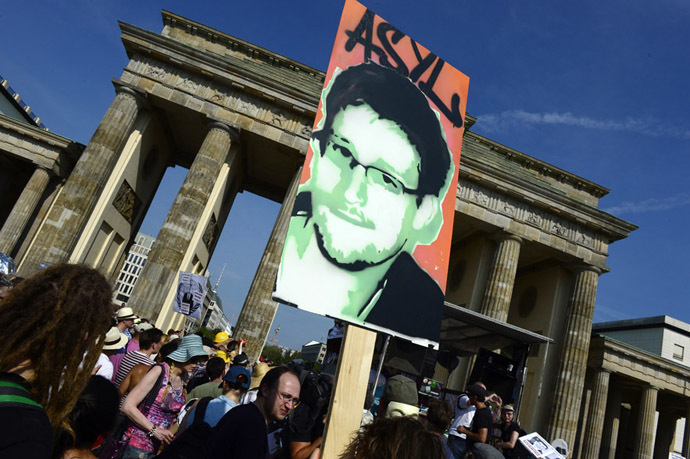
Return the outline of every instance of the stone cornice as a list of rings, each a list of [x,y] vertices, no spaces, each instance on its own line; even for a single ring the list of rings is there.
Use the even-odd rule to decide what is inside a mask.
[[[5,130],[11,138],[16,138],[20,143],[9,140],[2,140],[0,135],[0,146],[7,151],[23,157],[37,166],[52,171],[57,175],[62,175],[70,169],[82,153],[84,146],[72,140],[37,127],[26,124],[4,115],[0,115],[0,134]]]
[[[162,10],[163,23],[168,26],[184,29],[198,36],[206,37],[210,41],[219,42],[224,44],[229,48],[240,51],[248,56],[261,59],[272,65],[277,65],[295,71],[301,71],[320,78],[322,85],[325,78],[325,72],[308,66],[304,64],[273,52],[266,49],[200,23],[194,21],[166,10]]]
[[[205,37],[208,41],[222,43],[230,49],[244,53],[249,58],[262,60],[268,64],[296,72],[304,72],[318,79],[322,85],[326,75],[324,71],[308,66],[302,63],[236,37],[166,10],[161,10],[164,25],[184,29],[188,32],[201,37]],[[469,131],[478,119],[467,113],[465,120],[465,130]],[[314,95],[317,104],[320,97],[320,89]]]
[[[582,189],[597,198],[607,195],[610,191],[609,189],[569,172],[533,157],[475,133],[472,132],[468,134],[475,141],[483,143],[491,149],[504,155],[506,159],[519,164],[523,167],[538,171],[540,174],[551,177],[557,181],[566,183],[575,188]]]
[[[480,159],[463,153],[460,166],[459,190],[463,180],[468,180],[479,184],[498,193],[522,202],[553,215],[607,236],[610,242],[622,239],[628,236],[637,226],[553,189],[523,180],[516,176],[484,162]]]
[[[18,121],[13,118],[0,114],[0,125],[5,128],[13,131],[17,133],[58,148],[65,149],[69,148],[73,145],[79,145],[77,142],[49,131]]]
[[[316,92],[302,91],[288,87],[279,81],[253,73],[247,69],[229,62],[221,56],[195,48],[191,46],[165,36],[145,30],[123,22],[119,22],[122,33],[121,37],[130,58],[137,54],[145,56],[150,55],[161,62],[182,68],[186,71],[196,73],[208,78],[228,80],[226,84],[240,88],[266,97],[273,98],[304,112],[310,112],[315,116],[320,94],[320,89]]]

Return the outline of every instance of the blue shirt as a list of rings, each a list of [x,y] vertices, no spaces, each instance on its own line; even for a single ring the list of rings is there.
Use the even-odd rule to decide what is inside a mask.
[[[210,401],[207,407],[204,418],[204,422],[208,423],[211,427],[215,427],[216,425],[225,414],[238,404],[222,395]],[[196,413],[196,405],[190,414],[192,421]]]

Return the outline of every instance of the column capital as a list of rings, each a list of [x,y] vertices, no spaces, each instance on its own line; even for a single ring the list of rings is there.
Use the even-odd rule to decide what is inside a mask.
[[[33,162],[34,163],[32,163],[35,167],[34,171],[41,171],[49,175],[53,172],[52,168],[46,165]]]
[[[489,238],[494,241],[499,242],[510,240],[514,241],[522,245],[524,240],[520,237],[511,233],[502,231],[491,235]]]
[[[115,88],[116,94],[126,94],[132,96],[135,100],[139,108],[148,108],[149,106],[147,93],[142,89],[130,86],[117,79],[113,79],[112,82]]]
[[[597,276],[601,275],[604,271],[602,269],[592,265],[582,263],[574,264],[567,267],[576,274],[588,271],[593,272],[597,274]]]
[[[595,372],[600,373],[606,373],[611,374],[614,372],[610,369],[606,368],[599,368],[595,370],[597,371]]]
[[[233,123],[209,117],[207,121],[208,128],[209,130],[216,129],[221,130],[225,132],[230,136],[231,142],[235,142],[239,140],[239,135],[241,131],[241,128]]]
[[[650,383],[647,383],[642,385],[641,389],[647,391],[649,390],[658,392],[661,390],[660,387],[654,385]]]

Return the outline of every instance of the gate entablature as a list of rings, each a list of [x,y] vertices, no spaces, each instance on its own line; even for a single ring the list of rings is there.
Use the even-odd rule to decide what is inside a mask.
[[[165,30],[161,35],[120,22],[123,42],[131,59],[121,78],[122,83],[134,86],[146,92],[152,105],[160,110],[159,114],[166,118],[174,145],[179,149],[193,154],[199,143],[189,144],[185,127],[175,123],[183,111],[199,116],[226,121],[242,128],[242,145],[246,158],[246,188],[271,199],[280,200],[306,152],[318,103],[318,97],[323,81],[323,73],[228,36],[219,37],[219,32],[196,25],[192,27],[186,19],[164,12]],[[214,43],[208,37],[217,37]],[[187,30],[197,30],[196,35]]]

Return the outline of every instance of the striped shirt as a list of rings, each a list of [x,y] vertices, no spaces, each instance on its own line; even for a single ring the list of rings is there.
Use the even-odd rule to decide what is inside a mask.
[[[126,353],[119,365],[114,382],[117,387],[119,387],[133,367],[138,364],[142,364],[150,366],[154,364],[154,361],[147,355],[139,351],[135,351]]]

